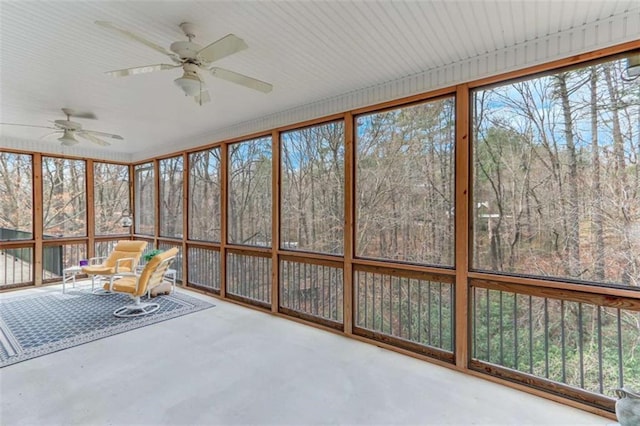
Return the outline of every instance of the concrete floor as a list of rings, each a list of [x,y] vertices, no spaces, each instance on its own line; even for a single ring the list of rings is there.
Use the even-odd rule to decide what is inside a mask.
[[[211,425],[247,425],[251,424],[296,425],[327,424],[394,425],[611,425],[609,420],[496,384],[347,338],[205,296],[195,295],[213,300],[216,307],[23,362],[0,369],[0,425]],[[60,291],[60,286],[54,286],[30,291]],[[0,298],[17,294],[3,293]]]

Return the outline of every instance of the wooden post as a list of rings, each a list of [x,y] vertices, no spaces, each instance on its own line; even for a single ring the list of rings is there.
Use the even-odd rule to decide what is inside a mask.
[[[469,258],[469,174],[470,165],[469,126],[469,87],[465,84],[456,87],[456,137],[455,160],[455,265],[456,272],[455,283],[455,356],[456,366],[462,369],[468,369],[469,353],[469,293],[468,280]]]
[[[89,258],[94,257],[95,245],[95,196],[94,191],[95,187],[94,166],[94,161],[90,159],[85,160],[86,174],[86,226],[87,244],[86,257]]]
[[[229,181],[228,176],[229,171],[228,144],[222,144],[220,148],[221,150],[221,168],[220,172],[221,180],[221,223],[220,246],[220,296],[224,298],[226,295],[226,284],[227,280],[226,273],[226,248],[228,237],[228,182]]]
[[[128,208],[129,214],[133,221],[131,226],[129,228],[129,238],[133,239],[135,227],[136,214],[135,207],[135,192],[134,194],[135,188],[134,184],[135,176],[135,167],[132,163],[128,166],[129,174],[129,203]]]
[[[345,148],[345,160],[344,168],[345,172],[344,195],[344,259],[343,278],[344,284],[343,295],[344,305],[343,310],[344,334],[351,335],[353,331],[353,314],[354,310],[353,289],[353,283],[354,229],[355,205],[354,201],[355,185],[355,165],[354,118],[351,113],[345,113],[344,118]]]
[[[154,248],[159,248],[160,224],[160,212],[162,201],[160,198],[160,171],[159,162],[158,158],[153,160],[154,178],[154,198],[155,202],[154,209],[155,220],[154,227]]]
[[[280,188],[281,184],[280,155],[280,131],[273,131],[272,134],[272,240],[271,248],[272,256],[271,312],[278,312],[279,308],[279,264],[278,251],[280,243]]]
[[[34,261],[33,265],[34,271],[34,284],[38,286],[42,285],[43,273],[43,208],[42,185],[42,155],[38,153],[33,153],[32,158],[33,188],[33,222],[34,250]]]
[[[182,267],[182,286],[186,287],[188,282],[188,253],[187,240],[189,236],[189,223],[188,219],[189,215],[189,199],[188,195],[189,187],[190,170],[189,153],[185,152],[183,154],[183,183],[182,206],[183,215],[182,216],[182,260],[183,258]]]

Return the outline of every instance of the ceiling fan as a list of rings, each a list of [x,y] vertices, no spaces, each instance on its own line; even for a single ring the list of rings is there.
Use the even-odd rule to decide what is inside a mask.
[[[91,119],[96,119],[95,114],[88,112],[78,112],[68,108],[62,108],[63,113],[66,115],[66,120],[56,120],[52,122],[54,126],[45,126],[10,123],[0,123],[2,125],[8,125],[28,127],[51,129],[55,131],[42,137],[51,136],[49,135],[63,133],[59,140],[63,146],[71,146],[80,143],[75,137],[75,135],[102,146],[107,146],[111,144],[105,141],[97,136],[123,140],[123,136],[96,131],[83,129],[82,124],[70,120],[71,117]]]
[[[195,35],[195,28],[193,24],[185,22],[179,25],[189,41],[175,41],[169,48],[171,52],[160,46],[140,36],[106,21],[96,21],[95,24],[143,44],[169,57],[175,64],[161,64],[142,66],[107,72],[111,76],[120,77],[179,68],[183,68],[183,75],[174,80],[175,84],[182,89],[186,96],[193,96],[196,102],[201,105],[211,100],[200,72],[213,75],[215,77],[265,93],[269,93],[274,87],[270,84],[230,70],[209,66],[214,62],[248,48],[247,44],[240,38],[233,34],[229,34],[222,38],[204,47],[193,42]]]

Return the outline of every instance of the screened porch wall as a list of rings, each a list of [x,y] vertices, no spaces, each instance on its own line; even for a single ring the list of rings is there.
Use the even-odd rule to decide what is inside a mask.
[[[145,169],[144,194],[138,194],[140,180],[133,175],[134,218],[147,218],[132,238],[149,240],[150,247],[179,247],[178,277],[182,284],[224,298],[467,372],[527,389],[531,392],[599,413],[613,413],[612,385],[640,388],[639,369],[633,364],[638,347],[634,323],[640,316],[636,240],[628,240],[626,257],[616,260],[615,269],[587,273],[579,267],[597,258],[592,200],[584,197],[594,181],[573,181],[582,190],[579,204],[539,198],[545,193],[554,195],[553,178],[541,173],[544,144],[533,146],[545,132],[524,131],[485,113],[479,122],[479,105],[508,109],[499,103],[514,99],[499,92],[516,90],[521,81],[507,78],[528,76],[534,89],[550,71],[555,92],[584,80],[585,95],[591,91],[587,77],[596,68],[595,91],[601,100],[614,87],[627,88],[619,75],[605,72],[621,67],[621,58],[613,57],[573,70],[580,57],[513,75],[461,85],[202,147],[132,165],[132,170]],[[594,160],[585,142],[587,133],[575,132],[573,150],[583,156],[569,164],[571,148],[556,134],[550,134],[563,152],[556,168],[561,184]],[[615,143],[609,115],[588,115],[582,107],[581,123],[595,124],[599,138],[610,133],[612,154]],[[548,227],[532,220],[515,223],[514,208],[529,203],[530,219],[542,214],[556,219]],[[638,174],[631,161],[624,160],[626,184],[611,194],[628,194]],[[622,126],[623,145],[639,137],[636,126]],[[628,203],[627,217],[638,224],[638,203]],[[616,54],[629,49],[629,45],[592,54],[591,58]],[[612,235],[618,231],[610,214],[603,231]],[[519,188],[528,188],[521,204],[512,202]],[[578,217],[578,234],[562,221]],[[567,97],[569,108],[590,100]],[[631,103],[624,115],[633,121],[635,104]],[[618,238],[602,238],[606,251]],[[532,170],[525,185],[521,179],[523,170]],[[498,99],[482,105],[489,92]],[[554,230],[566,247],[554,243]],[[97,237],[87,236],[88,248]]]

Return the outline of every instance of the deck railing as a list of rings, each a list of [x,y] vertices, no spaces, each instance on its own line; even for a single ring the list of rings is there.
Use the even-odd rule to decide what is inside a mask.
[[[289,314],[306,317],[307,316],[331,326],[336,326],[340,328],[343,321],[343,277],[342,262],[332,263],[328,262],[318,263],[308,260],[301,261],[294,258],[285,258],[280,260],[280,310]]]

